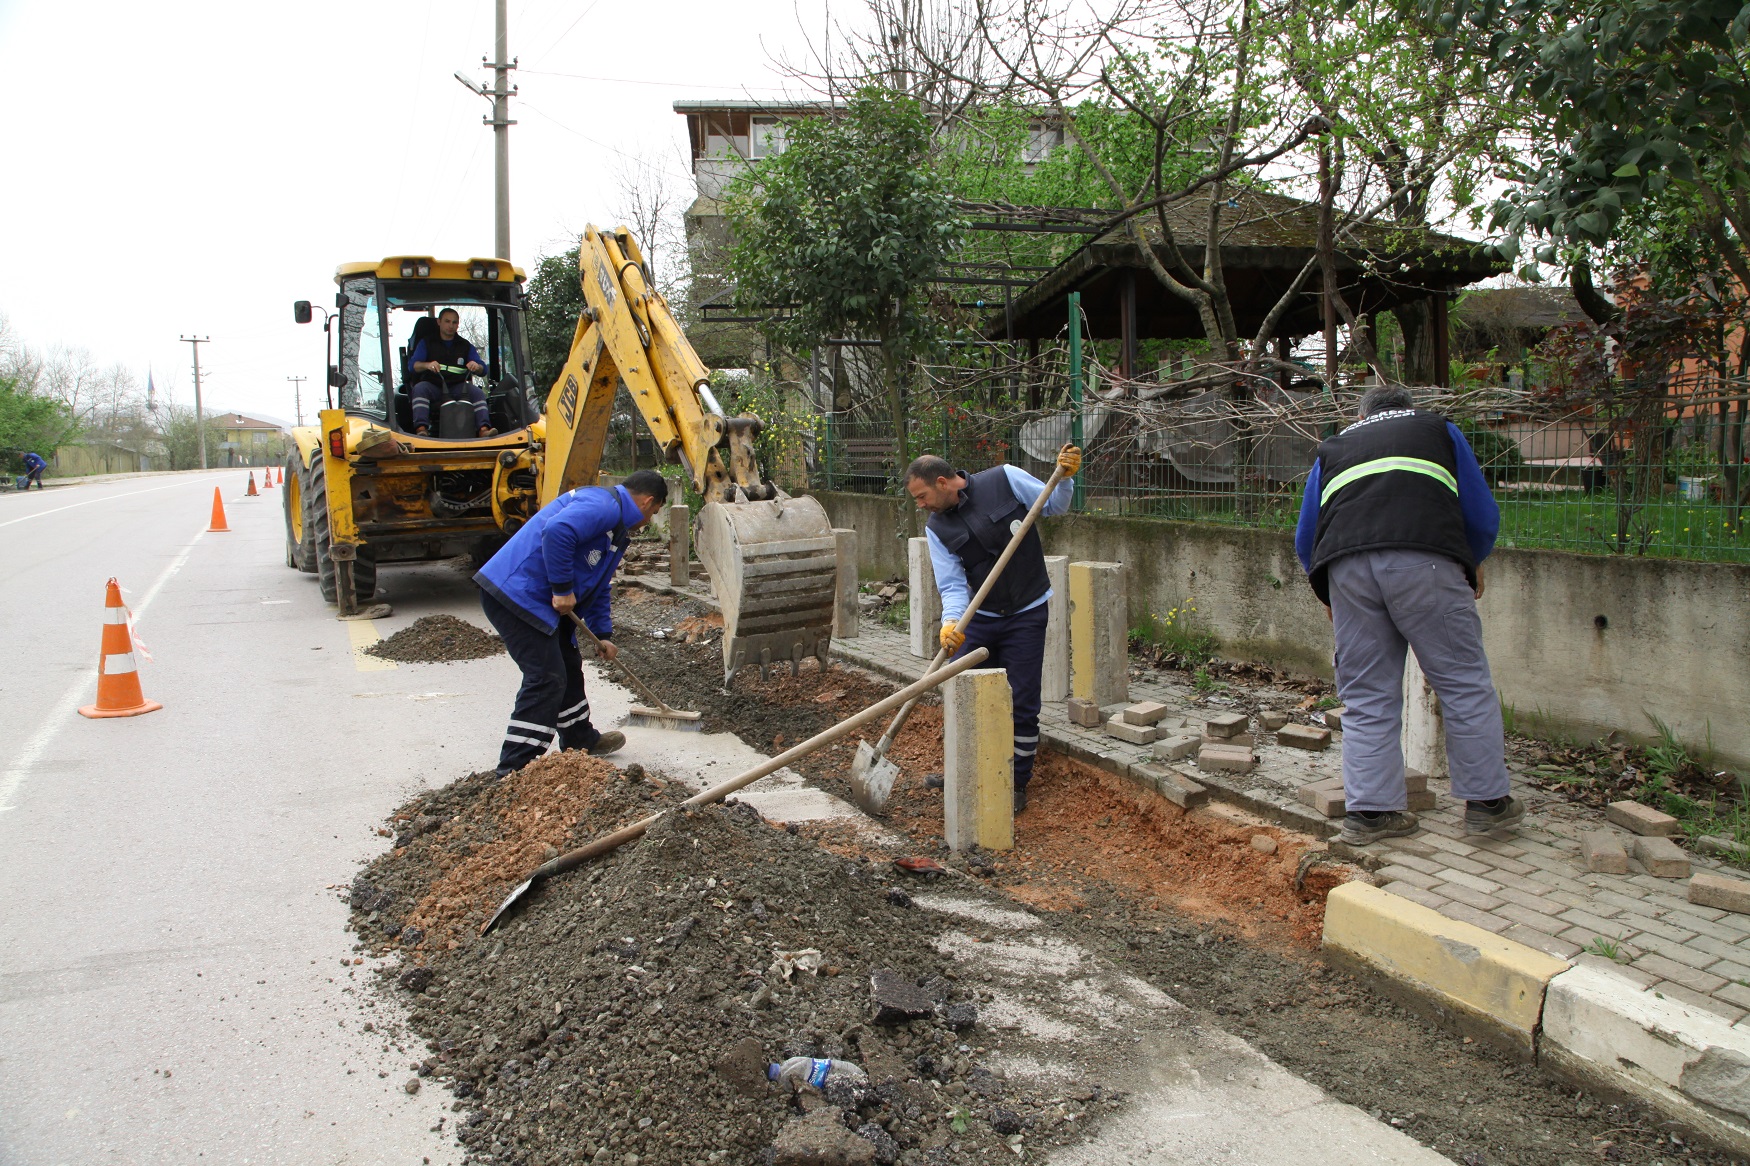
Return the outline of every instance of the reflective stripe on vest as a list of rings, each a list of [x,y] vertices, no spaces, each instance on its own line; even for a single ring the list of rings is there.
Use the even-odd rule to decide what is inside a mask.
[[[1435,479],[1457,494],[1458,486],[1455,478],[1449,471],[1435,462],[1413,457],[1394,456],[1371,460],[1345,470],[1323,486],[1320,499],[1320,507],[1328,504],[1335,493],[1343,487],[1365,477],[1393,471],[1404,471],[1422,474]]]

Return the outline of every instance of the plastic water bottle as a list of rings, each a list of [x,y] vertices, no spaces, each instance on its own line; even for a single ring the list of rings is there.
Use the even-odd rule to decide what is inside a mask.
[[[836,1059],[799,1057],[790,1058],[781,1063],[770,1064],[767,1071],[768,1080],[789,1085],[792,1090],[806,1087],[823,1092],[829,1081],[841,1081],[858,1085],[866,1084],[868,1079],[864,1069],[853,1063]]]

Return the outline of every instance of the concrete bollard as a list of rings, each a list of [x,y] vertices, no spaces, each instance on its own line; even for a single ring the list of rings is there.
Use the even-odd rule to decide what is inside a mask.
[[[857,638],[858,634],[859,615],[858,598],[859,573],[858,568],[858,535],[854,529],[834,528],[836,550],[835,611],[833,633],[835,639]]]
[[[1402,745],[1406,766],[1432,777],[1446,778],[1449,774],[1445,742],[1443,717],[1438,699],[1412,650],[1406,653],[1405,682],[1405,710],[1402,733]]]
[[[1068,564],[1071,695],[1102,707],[1128,703],[1127,608],[1123,565],[1118,563],[1082,562]]]
[[[689,562],[690,554],[690,513],[687,505],[673,504],[667,508],[669,571],[671,586],[686,587],[690,578]]]
[[[942,617],[941,599],[936,585],[926,537],[908,539],[908,587],[910,638],[910,650],[913,655],[927,659],[932,659],[940,647],[939,634]]]
[[[1040,698],[1045,702],[1062,702],[1070,696],[1068,556],[1045,556],[1045,564],[1052,594],[1048,602],[1048,620],[1045,639]]]
[[[1011,692],[1004,669],[971,669],[944,684],[944,836],[951,849],[961,852],[976,845],[993,851],[1013,848],[1013,728]]]

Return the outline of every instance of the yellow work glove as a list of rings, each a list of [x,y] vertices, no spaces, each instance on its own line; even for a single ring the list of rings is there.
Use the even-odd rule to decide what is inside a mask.
[[[940,645],[951,654],[959,649],[966,639],[964,633],[958,630],[953,622],[943,623],[939,636]]]
[[[1079,470],[1082,460],[1082,452],[1079,447],[1072,444],[1067,444],[1061,448],[1057,457],[1056,464],[1062,471],[1065,477],[1073,477]]]

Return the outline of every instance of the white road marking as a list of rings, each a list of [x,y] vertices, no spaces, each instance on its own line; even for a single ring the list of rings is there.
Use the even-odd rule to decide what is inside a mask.
[[[74,683],[46,715],[36,732],[25,744],[9,768],[0,774],[0,814],[12,810],[11,799],[60,730],[81,705],[92,682],[92,676],[84,676]],[[137,622],[171,577],[185,565],[199,539],[208,531],[204,524],[155,581],[138,603],[131,606]]]
[[[209,474],[176,482],[169,485],[142,490],[131,491],[120,494],[91,499],[45,510],[32,514],[0,522],[0,528],[73,508],[174,488],[192,481],[203,481],[219,475]]]

